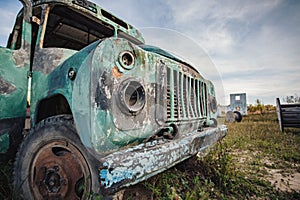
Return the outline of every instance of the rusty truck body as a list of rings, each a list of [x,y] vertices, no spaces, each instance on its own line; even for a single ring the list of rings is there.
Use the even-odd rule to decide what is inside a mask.
[[[0,47],[0,130],[1,156],[11,156],[20,142],[14,165],[14,186],[21,198],[28,199],[52,199],[63,198],[76,199],[91,198],[92,194],[108,195],[125,186],[134,184],[163,171],[200,152],[204,152],[226,135],[227,126],[217,124],[217,105],[214,85],[206,79],[192,66],[160,48],[146,45],[141,33],[131,25],[127,23],[93,3],[85,0],[21,0],[24,6],[18,15],[6,48]],[[30,131],[22,134],[27,112],[30,108]]]

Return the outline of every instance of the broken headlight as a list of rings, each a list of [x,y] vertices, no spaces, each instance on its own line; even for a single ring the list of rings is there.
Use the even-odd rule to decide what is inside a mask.
[[[146,102],[145,91],[144,87],[139,81],[130,79],[122,82],[119,88],[119,95],[120,107],[122,111],[126,114],[135,114],[142,110],[145,105]]]
[[[121,53],[120,53],[118,61],[122,68],[129,70],[133,68],[134,67],[135,59],[134,55],[129,51],[125,51]]]

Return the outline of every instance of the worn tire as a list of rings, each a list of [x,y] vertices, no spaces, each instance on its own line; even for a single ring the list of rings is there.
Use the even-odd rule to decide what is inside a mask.
[[[67,115],[61,115],[43,120],[34,128],[30,132],[25,138],[19,149],[14,166],[14,189],[21,199],[90,199],[93,194],[98,193],[99,185],[97,174],[97,168],[96,161],[88,152],[82,143],[78,136],[71,116]]]
[[[234,111],[235,116],[235,120],[238,122],[241,122],[242,120],[242,114],[238,111]]]

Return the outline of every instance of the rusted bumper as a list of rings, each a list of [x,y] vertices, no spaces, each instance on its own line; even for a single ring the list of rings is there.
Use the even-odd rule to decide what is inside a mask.
[[[182,135],[180,138],[172,140],[157,140],[141,144],[131,148],[118,151],[107,156],[101,161],[102,165],[100,169],[100,178],[101,190],[110,193],[123,186],[131,185],[146,179],[167,169],[197,153],[205,153],[208,149],[210,147],[227,134],[227,126],[223,125],[214,128],[205,128],[202,132],[197,131]]]

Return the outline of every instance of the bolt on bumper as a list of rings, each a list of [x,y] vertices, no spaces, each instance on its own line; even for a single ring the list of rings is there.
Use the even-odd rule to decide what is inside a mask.
[[[99,171],[100,181],[100,190],[107,191],[104,193],[111,193],[124,186],[129,186],[144,180],[163,171],[188,158],[198,153],[202,156],[206,154],[207,150],[227,134],[227,125],[221,125],[215,128],[206,128],[202,131],[196,131],[185,134],[178,138],[173,140],[167,140],[165,139],[153,141],[141,144],[131,148],[126,149],[110,154],[102,159],[101,160],[102,164]]]

